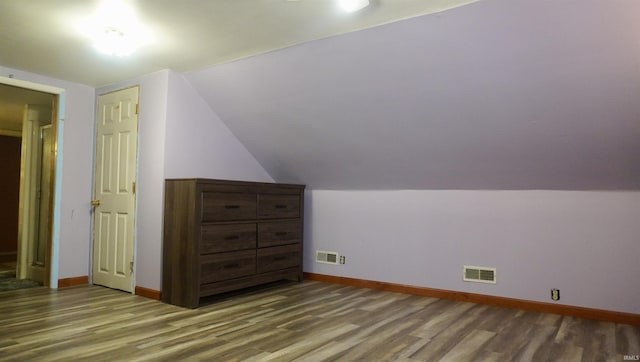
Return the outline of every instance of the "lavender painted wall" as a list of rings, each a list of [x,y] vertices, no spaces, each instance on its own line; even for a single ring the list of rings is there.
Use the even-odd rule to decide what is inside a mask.
[[[305,271],[340,276],[546,302],[550,302],[550,288],[561,289],[562,304],[634,313],[640,313],[640,295],[636,278],[640,273],[638,258],[640,254],[640,192],[576,191],[472,191],[450,190],[413,191],[337,191],[314,190],[306,193]],[[462,265],[497,267],[497,285],[462,282]],[[336,251],[346,256],[346,265],[327,265],[313,262],[315,250]]]
[[[190,178],[197,177],[242,180],[268,182],[274,182],[271,177],[231,132],[218,116],[193,88],[183,75],[175,72],[169,72],[169,91],[167,107],[167,122],[165,152],[165,178]]]
[[[156,290],[161,290],[162,231],[163,215],[164,178],[189,177],[203,177],[237,179],[273,182],[273,180],[224,125],[217,116],[184,79],[181,75],[170,70],[165,70],[97,89],[97,94],[100,94],[136,85],[140,85],[140,98],[136,230],[137,245],[135,285]]]
[[[93,173],[92,152],[94,136],[95,89],[79,84],[0,66],[0,75],[7,77],[12,74],[15,79],[23,80],[64,89],[64,119],[61,123],[62,135],[61,141],[63,146],[57,149],[61,154],[58,161],[62,163],[62,177],[59,211],[59,252],[59,269],[51,272],[55,277],[64,278],[87,275],[89,266],[91,210],[89,204],[92,192],[91,182]]]
[[[316,41],[188,73],[188,79],[267,171],[278,181],[303,182],[316,189],[489,189],[640,190],[640,70],[640,0],[562,0],[484,0],[459,8]]]

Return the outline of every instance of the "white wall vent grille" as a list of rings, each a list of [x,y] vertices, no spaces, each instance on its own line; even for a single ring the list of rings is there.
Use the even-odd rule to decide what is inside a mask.
[[[338,264],[339,256],[337,252],[319,251],[318,249],[316,252],[316,262],[320,263],[333,264]]]
[[[479,267],[471,266],[464,266],[463,276],[463,280],[471,282],[491,283],[496,284],[496,269],[494,268]]]

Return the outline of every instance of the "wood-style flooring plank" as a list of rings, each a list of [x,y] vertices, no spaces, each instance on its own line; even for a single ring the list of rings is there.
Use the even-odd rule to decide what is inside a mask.
[[[0,293],[0,361],[334,361],[621,361],[626,356],[640,355],[640,327],[461,302],[315,282],[306,281],[302,283],[285,283],[212,298],[198,310],[185,309],[102,287],[84,286],[57,290],[38,288]]]

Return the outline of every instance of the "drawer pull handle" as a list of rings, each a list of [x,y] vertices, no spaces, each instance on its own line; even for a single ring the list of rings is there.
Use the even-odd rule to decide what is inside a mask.
[[[225,205],[225,209],[237,209],[241,206],[237,205]]]
[[[228,236],[223,239],[227,240],[235,240],[239,239],[239,236],[237,235],[230,235],[232,236]]]
[[[276,232],[275,235],[278,236],[285,236],[289,233],[285,232]]]
[[[237,263],[231,263],[233,264],[228,264],[223,266],[223,269],[227,269],[238,268],[240,265]]]
[[[279,209],[286,209],[287,207],[287,205],[279,204],[274,206],[276,207],[274,208]]]

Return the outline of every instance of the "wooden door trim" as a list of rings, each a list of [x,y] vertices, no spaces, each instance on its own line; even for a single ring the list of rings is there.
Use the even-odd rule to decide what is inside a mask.
[[[59,126],[58,122],[59,114],[59,104],[60,98],[58,94],[53,96],[51,130],[52,144],[51,148],[52,158],[50,169],[51,177],[49,186],[51,191],[49,197],[49,233],[47,241],[48,246],[46,255],[44,286],[49,288],[51,285],[51,267],[53,255],[54,243],[54,236],[53,236],[55,225],[54,221],[55,217],[54,213],[55,213],[56,186],[55,182],[57,178],[56,174],[58,157],[58,144]]]

